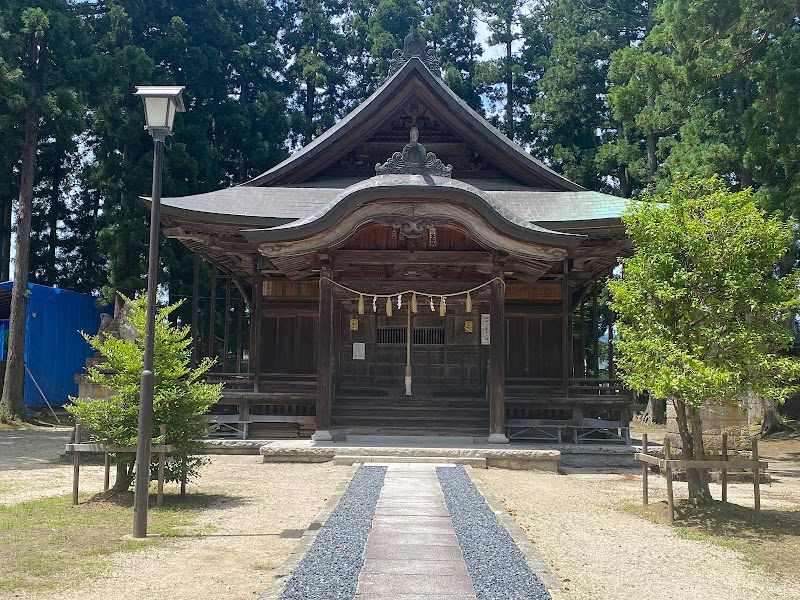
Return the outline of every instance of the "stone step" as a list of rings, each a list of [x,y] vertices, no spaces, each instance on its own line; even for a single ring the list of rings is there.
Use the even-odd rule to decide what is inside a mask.
[[[442,457],[430,456],[415,456],[411,457],[385,456],[380,455],[376,456],[352,455],[342,454],[344,455],[334,455],[332,462],[335,465],[348,466],[356,464],[368,463],[373,464],[394,464],[411,463],[434,464],[440,466],[449,466],[457,464],[470,466],[474,468],[487,468],[486,458],[482,457],[454,457],[443,460]]]
[[[345,441],[348,442],[369,444],[419,444],[470,445],[475,442],[475,436],[449,436],[427,435],[381,435],[359,434],[351,434],[346,436]],[[480,438],[481,443],[486,439]]]

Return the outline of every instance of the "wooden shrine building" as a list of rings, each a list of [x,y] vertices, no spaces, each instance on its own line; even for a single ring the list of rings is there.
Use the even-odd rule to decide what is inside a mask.
[[[612,379],[599,379],[599,368],[585,365],[586,340],[573,331],[573,315],[586,296],[630,248],[620,217],[627,205],[624,199],[585,190],[541,164],[471,109],[445,84],[424,39],[414,30],[394,54],[389,76],[377,91],[336,125],[285,161],[243,185],[210,193],[162,200],[162,220],[167,237],[177,238],[233,281],[246,299],[251,317],[248,373],[214,374],[226,381],[224,402],[238,412],[228,418],[247,428],[261,422],[299,423],[321,441],[346,433],[461,434],[488,436],[490,442],[508,442],[507,434],[553,437],[569,428],[575,439],[629,424],[628,397]]]

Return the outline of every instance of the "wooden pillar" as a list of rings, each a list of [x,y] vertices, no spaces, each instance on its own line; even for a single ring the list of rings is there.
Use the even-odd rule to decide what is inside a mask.
[[[613,380],[615,377],[614,351],[613,342],[614,336],[613,329],[615,317],[615,314],[611,308],[607,307],[608,337],[608,376],[609,380]],[[610,276],[613,280],[613,269]]]
[[[579,336],[579,349],[580,349],[578,358],[580,362],[579,363],[577,376],[582,378],[586,376],[586,348],[585,331],[586,327],[585,318],[585,298],[581,298],[579,312],[580,310],[579,325],[580,329]]]
[[[317,360],[316,430],[312,437],[313,441],[331,441],[330,424],[332,399],[333,353],[332,341],[333,337],[333,294],[331,278],[332,274],[331,270],[323,269],[320,274],[319,293],[319,314]]]
[[[193,275],[192,285],[191,326],[190,334],[192,339],[191,354],[191,367],[197,366],[198,352],[199,313],[199,288],[200,266],[200,256],[194,252]]]
[[[244,297],[241,291],[237,287],[237,345],[236,372],[241,374],[241,367],[243,348],[243,325],[244,303]]]
[[[261,261],[259,258],[258,262],[256,276],[252,284],[250,320],[249,357],[249,370],[253,376],[253,392],[259,393],[259,383],[261,368],[261,327],[263,318],[262,311],[263,277],[263,273],[261,267]]]
[[[502,271],[495,269],[495,278],[491,283],[489,367],[490,379],[489,386],[490,432],[487,442],[492,443],[508,443],[508,439],[505,434],[505,376],[506,334],[504,303],[505,303],[505,286]]]
[[[229,358],[229,349],[230,319],[231,297],[231,278],[228,276],[226,287],[224,319],[223,353],[223,372],[229,372],[228,366]]]
[[[215,326],[216,314],[216,304],[217,298],[216,294],[217,282],[217,271],[216,267],[212,262],[211,267],[210,310],[209,311],[209,328],[208,351],[208,356],[214,359]]]
[[[599,291],[598,284],[595,282],[592,295],[592,332],[593,354],[593,375],[595,379],[599,379],[599,338],[598,334],[599,312],[599,308],[598,295]]]
[[[569,278],[569,259],[565,258],[563,261],[562,272],[563,273],[561,294],[562,298],[562,383],[564,399],[569,397],[569,386],[571,374],[572,337],[571,300],[571,292]]]

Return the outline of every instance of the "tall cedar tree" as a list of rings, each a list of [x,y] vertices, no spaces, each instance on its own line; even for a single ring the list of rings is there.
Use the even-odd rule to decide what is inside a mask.
[[[622,279],[609,282],[613,308],[618,314],[617,365],[626,386],[641,393],[645,390],[674,404],[682,445],[682,455],[685,460],[704,460],[705,454],[699,408],[705,404],[735,404],[739,395],[752,391],[780,402],[795,390],[800,376],[800,360],[785,353],[793,340],[793,332],[784,327],[780,315],[793,315],[800,305],[797,294],[798,274],[776,276],[776,268],[794,240],[793,226],[756,208],[752,191],[731,192],[720,178],[677,183],[651,202],[640,203],[625,218],[627,231],[636,248],[633,257],[622,260]],[[694,501],[709,497],[707,474],[692,468],[688,473],[689,494]]]
[[[18,85],[10,91],[15,97],[6,100],[6,105],[18,105],[24,128],[23,152],[20,166],[19,191],[16,218],[16,245],[13,289],[10,312],[9,340],[4,384],[1,401],[4,417],[12,416],[27,417],[24,404],[24,384],[25,374],[24,355],[31,227],[38,147],[42,122],[50,124],[61,119],[68,108],[77,104],[77,93],[70,75],[76,73],[73,64],[84,45],[81,23],[69,6],[54,0],[45,0],[36,7],[17,5],[16,19],[5,21],[9,30],[4,33],[6,47],[16,50],[3,58],[8,67],[12,58],[19,62],[11,67],[19,73]]]
[[[537,45],[544,46],[546,54],[538,58],[544,62],[544,71],[536,86],[536,93],[531,106],[533,142],[537,155],[573,181],[590,189],[630,195],[632,187],[629,160],[609,161],[601,154],[601,147],[619,142],[621,133],[618,124],[613,121],[605,99],[608,91],[607,74],[612,53],[637,41],[644,18],[639,3],[632,0],[616,0],[609,2],[594,0],[578,3],[568,0],[554,0],[533,14],[525,35],[543,38]],[[617,181],[617,186],[608,186],[609,175]]]
[[[188,112],[178,117],[165,157],[163,187],[164,195],[186,195],[219,189],[247,180],[285,158],[284,143],[288,129],[285,96],[288,87],[281,80],[284,63],[276,44],[283,14],[272,4],[255,1],[216,0],[202,3],[183,1],[167,5],[134,0],[98,4],[93,24],[98,47],[97,72],[102,74],[91,124],[91,147],[96,159],[85,174],[85,190],[100,197],[102,207],[98,222],[100,248],[108,257],[108,297],[114,290],[132,294],[143,287],[147,250],[146,208],[138,198],[151,192],[152,142],[144,131],[141,101],[132,95],[136,85],[159,84],[186,84],[185,98]],[[162,245],[162,281],[168,281],[171,299],[189,295],[193,260],[186,248],[172,240]],[[185,320],[189,318],[189,306],[178,309]]]
[[[476,70],[483,51],[481,44],[477,42],[477,8],[475,0],[445,0],[437,1],[427,0],[425,10],[424,30],[438,56],[446,83],[455,92],[471,107],[479,112],[483,112],[482,99],[482,88],[477,78]]]

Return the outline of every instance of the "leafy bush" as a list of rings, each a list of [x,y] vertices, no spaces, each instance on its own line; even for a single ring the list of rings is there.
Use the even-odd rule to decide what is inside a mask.
[[[203,416],[220,397],[222,385],[203,384],[199,379],[214,363],[213,359],[203,358],[195,369],[190,367],[191,346],[190,327],[175,327],[167,318],[181,303],[158,309],[156,317],[154,351],[154,413],[152,437],[154,442],[175,445],[175,452],[168,457],[165,476],[168,481],[184,481],[199,474],[199,468],[207,460],[195,455],[202,445],[199,440],[208,432],[209,420]],[[91,430],[93,439],[115,446],[129,446],[137,443],[140,384],[144,353],[144,335],[129,341],[110,336],[83,334],[88,343],[106,359],[105,363],[88,369],[87,379],[114,393],[109,399],[72,398],[73,405],[66,407],[72,415]],[[131,306],[131,322],[138,332],[144,332],[146,323],[146,296],[132,301],[124,298]],[[128,463],[126,482],[120,484],[119,477],[114,489],[127,489],[133,480],[132,455],[123,455],[122,460]],[[160,425],[167,426],[165,440],[160,437]],[[157,463],[153,463],[150,468],[153,473]]]

